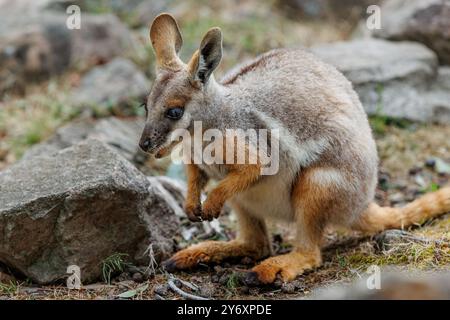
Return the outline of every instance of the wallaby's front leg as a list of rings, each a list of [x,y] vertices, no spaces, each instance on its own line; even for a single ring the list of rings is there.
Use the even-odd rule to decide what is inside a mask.
[[[206,175],[197,165],[193,164],[187,164],[185,168],[186,168],[187,183],[187,192],[185,204],[185,211],[187,215],[190,220],[196,222],[200,221],[201,211],[202,213],[201,204],[201,195],[202,191],[206,184],[208,180]]]
[[[245,190],[251,186],[260,176],[260,165],[256,164],[248,165],[228,165],[227,167],[229,171],[228,175],[212,190],[210,192],[202,208],[202,219],[210,221],[219,216],[226,201],[236,194]]]

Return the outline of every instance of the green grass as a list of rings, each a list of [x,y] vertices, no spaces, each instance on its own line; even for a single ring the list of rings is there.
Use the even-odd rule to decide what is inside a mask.
[[[227,283],[226,282],[226,287],[230,290],[235,290],[238,286],[239,288],[239,275],[235,272],[233,272],[229,277]]]
[[[18,283],[14,281],[10,281],[8,284],[4,283],[0,283],[0,295],[3,295],[12,296],[16,294],[17,294],[18,288]]]
[[[116,274],[124,271],[125,269],[129,264],[125,259],[128,255],[123,253],[114,253],[114,254],[106,258],[102,261],[102,275],[104,282],[110,284],[111,280],[111,277]]]
[[[375,134],[381,136],[386,134],[389,127],[392,126],[397,127],[403,129],[407,129],[411,126],[412,122],[405,119],[400,119],[394,118],[384,115],[378,114],[380,115],[374,115],[369,117],[369,122]]]
[[[439,184],[435,183],[436,182],[431,182],[428,186],[420,190],[421,192],[425,193],[429,192],[433,192],[438,191],[440,187]]]

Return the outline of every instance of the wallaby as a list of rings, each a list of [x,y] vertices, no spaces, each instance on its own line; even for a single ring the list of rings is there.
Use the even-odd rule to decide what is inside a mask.
[[[223,131],[229,128],[262,128],[279,130],[279,171],[273,175],[261,175],[261,163],[227,164],[186,164],[187,190],[185,212],[192,221],[209,220],[218,217],[226,201],[238,218],[238,236],[230,242],[206,241],[182,250],[163,263],[168,271],[191,268],[201,263],[217,263],[229,258],[250,257],[256,260],[265,259],[248,272],[246,279],[248,284],[266,284],[274,282],[279,275],[283,281],[290,281],[307,270],[321,265],[320,242],[327,226],[341,226],[371,234],[390,228],[402,228],[450,211],[450,188],[443,188],[436,192],[428,194],[402,208],[381,207],[373,202],[377,179],[378,158],[375,144],[365,111],[350,83],[340,72],[305,50],[297,49],[281,49],[270,51],[237,68],[218,83],[214,78],[213,72],[222,59],[222,34],[219,28],[211,28],[203,38],[199,48],[186,65],[177,57],[183,42],[176,20],[170,14],[161,14],[155,18],[150,29],[150,37],[156,56],[157,69],[156,78],[146,102],[146,122],[140,142],[141,149],[160,157],[167,155],[176,143],[168,138],[175,129],[193,130],[193,121],[201,121],[204,129],[214,128]],[[265,224],[266,219],[284,220],[296,228],[296,240],[290,253],[271,257],[271,244]],[[218,180],[218,184],[209,192],[205,201],[201,204],[201,192],[209,179]]]

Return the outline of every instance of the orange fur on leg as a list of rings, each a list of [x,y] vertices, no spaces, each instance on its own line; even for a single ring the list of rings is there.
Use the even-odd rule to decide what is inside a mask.
[[[188,217],[192,221],[200,221],[201,211],[201,193],[203,189],[207,182],[207,178],[197,165],[193,164],[187,164],[185,168],[186,168],[187,183],[187,192],[185,204],[185,211]]]
[[[321,263],[321,257],[319,247],[314,250],[312,251],[307,251],[295,250],[287,254],[282,255],[269,258],[265,260],[255,267],[252,270],[247,276],[246,280],[247,284],[269,284],[274,282],[278,274],[279,274],[284,282],[294,280],[296,276],[301,274],[307,270],[319,266]]]
[[[237,193],[243,191],[251,186],[260,176],[260,165],[256,164],[252,165],[228,165],[227,167],[229,171],[228,175],[212,190],[210,192],[206,200],[203,205],[202,212],[202,218],[206,220],[211,220],[218,217],[225,202]]]
[[[273,283],[279,273],[283,281],[289,281],[301,274],[306,270],[320,266],[321,262],[320,241],[327,222],[327,214],[332,210],[334,201],[338,196],[339,189],[330,181],[321,182],[316,180],[317,174],[321,168],[310,168],[302,171],[292,191],[292,203],[295,209],[295,215],[297,232],[295,248],[291,253],[286,254],[269,258],[265,260],[253,268],[246,278],[246,283],[250,285],[265,284]]]
[[[255,259],[259,258],[258,250],[257,248],[237,240],[227,242],[217,241],[205,241],[180,251],[168,260],[164,262],[164,268],[168,271],[187,269],[194,267],[201,263],[218,263],[229,258],[234,258],[247,256]]]

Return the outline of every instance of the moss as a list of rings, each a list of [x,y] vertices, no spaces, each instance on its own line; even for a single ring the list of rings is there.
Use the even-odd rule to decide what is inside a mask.
[[[407,266],[408,268],[425,270],[439,267],[443,267],[450,264],[450,252],[448,246],[445,245],[416,243],[399,243],[391,250],[378,253],[368,253],[360,250],[336,256],[333,260],[341,267],[356,270],[366,270],[370,265],[385,266],[389,266],[393,265],[400,266]]]

